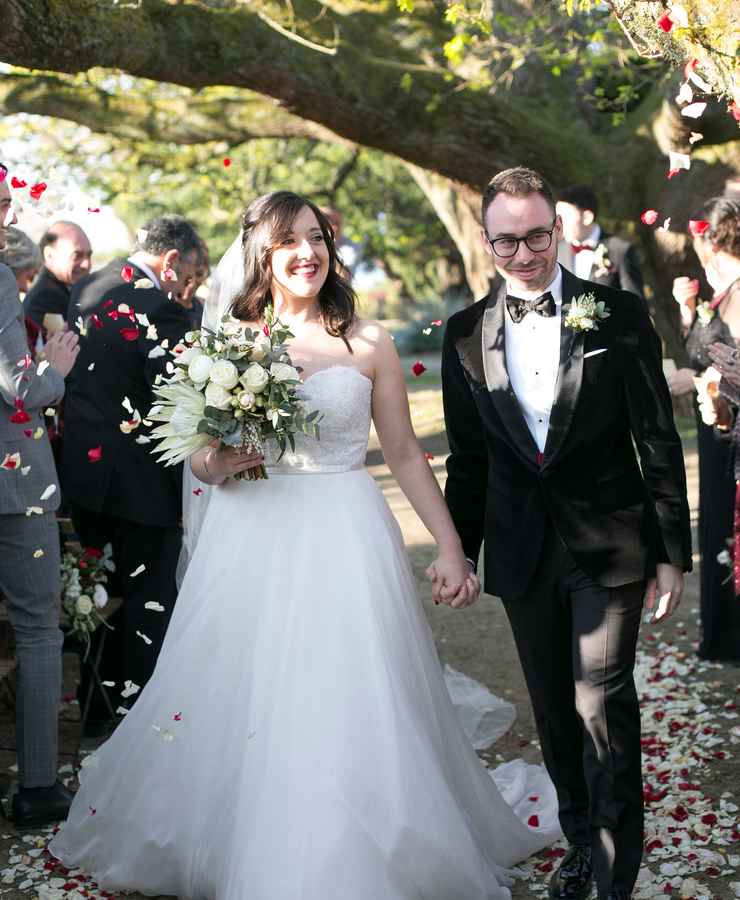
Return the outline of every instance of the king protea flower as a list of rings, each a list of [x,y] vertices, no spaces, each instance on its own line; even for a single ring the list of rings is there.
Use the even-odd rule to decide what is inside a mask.
[[[162,423],[151,431],[152,436],[161,440],[154,452],[161,454],[159,461],[167,465],[174,465],[185,460],[198,450],[208,445],[214,438],[204,433],[197,433],[198,426],[204,417],[205,399],[204,394],[182,381],[161,383],[155,390],[157,403],[150,412],[148,418],[153,421]]]

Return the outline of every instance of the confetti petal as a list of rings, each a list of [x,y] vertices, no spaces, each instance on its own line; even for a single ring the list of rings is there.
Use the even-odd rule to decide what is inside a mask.
[[[152,639],[151,639],[147,636],[141,632],[137,630],[136,635],[140,637],[147,645],[151,645],[152,643]]]
[[[704,235],[710,227],[710,223],[705,220],[689,220],[688,225],[688,229],[692,236],[696,237]]]
[[[659,214],[657,210],[651,209],[647,209],[642,212],[640,218],[642,222],[647,225],[653,225],[658,220]]]
[[[134,270],[132,266],[127,264],[122,267],[121,272],[121,277],[126,283],[130,283],[133,279],[134,275]]]
[[[130,577],[132,578],[136,577],[142,573],[146,570],[146,566],[144,564],[140,564],[134,571],[130,573]]]
[[[44,182],[40,182],[35,184],[30,188],[29,193],[32,199],[39,200],[47,188],[47,184]]]
[[[21,189],[26,187],[28,183],[24,180],[16,178],[14,175],[11,179],[11,187],[15,189]]]
[[[707,106],[707,102],[699,102],[695,103],[692,103],[684,107],[681,111],[681,115],[685,117],[697,119],[703,114]]]
[[[668,34],[674,26],[674,22],[668,14],[666,13],[659,19],[657,23],[661,30]]]
[[[11,454],[7,453],[0,464],[0,468],[8,470],[13,470],[21,467],[21,455],[17,451]]]
[[[43,492],[40,497],[41,500],[44,501],[48,499],[56,492],[57,488],[57,484],[49,484]]]
[[[144,604],[144,607],[146,610],[158,612],[164,612],[165,607],[156,601],[149,601]]]
[[[34,551],[33,556],[34,559],[38,559],[43,557],[44,555],[44,550],[40,548]]]
[[[102,449],[102,445],[92,448],[87,452],[88,460],[92,463],[101,461],[103,453]]]
[[[417,361],[412,365],[411,370],[414,376],[417,377],[421,376],[426,370],[426,366],[420,361]]]

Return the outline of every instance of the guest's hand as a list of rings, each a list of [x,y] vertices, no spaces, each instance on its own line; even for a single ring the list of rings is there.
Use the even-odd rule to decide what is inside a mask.
[[[680,568],[671,564],[659,563],[656,567],[656,577],[648,579],[644,600],[644,605],[648,612],[653,614],[650,621],[654,623],[663,620],[672,614],[678,606],[681,600],[683,591],[683,574]]]
[[[708,352],[711,360],[715,369],[734,387],[740,389],[740,350],[723,343],[717,342],[709,345]]]
[[[51,336],[45,344],[43,354],[45,359],[62,377],[66,377],[73,367],[80,349],[78,336],[75,332],[67,331],[60,331]]]
[[[698,279],[691,279],[686,276],[682,276],[674,279],[672,289],[673,297],[680,306],[689,308],[694,313],[700,289],[700,285]]]
[[[673,396],[681,396],[686,394],[695,390],[695,384],[694,379],[696,374],[694,370],[689,368],[682,368],[675,371],[667,377],[667,381],[670,391]]]

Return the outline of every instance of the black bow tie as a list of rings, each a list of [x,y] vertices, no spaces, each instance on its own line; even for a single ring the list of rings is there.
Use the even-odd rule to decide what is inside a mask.
[[[517,323],[521,322],[527,313],[533,312],[544,317],[553,317],[556,313],[556,305],[551,293],[549,291],[532,300],[527,300],[507,295],[506,300],[506,304],[513,322]]]

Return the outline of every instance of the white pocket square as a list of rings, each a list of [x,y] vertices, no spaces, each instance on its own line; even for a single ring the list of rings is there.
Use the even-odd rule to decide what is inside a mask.
[[[600,348],[602,349],[597,349],[584,354],[584,360],[587,358],[606,352],[608,348]]]

